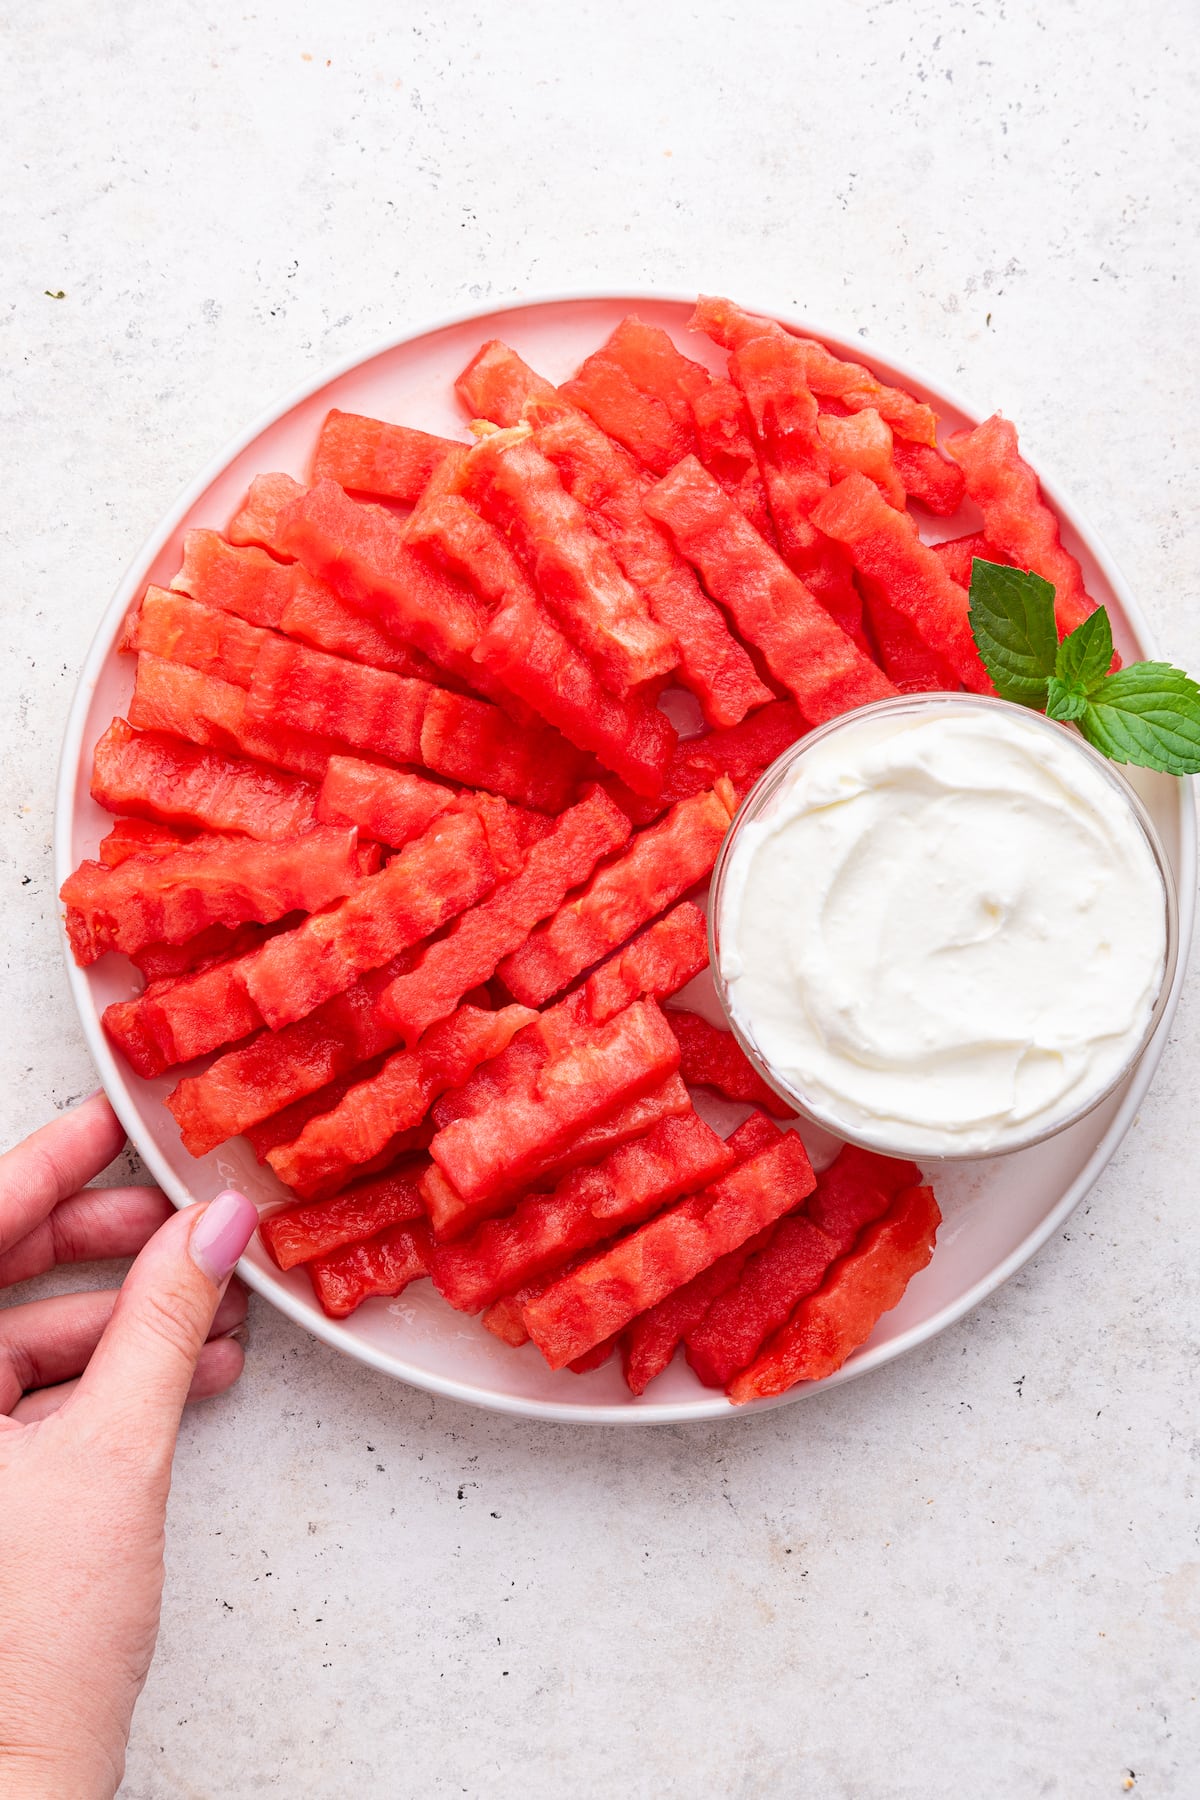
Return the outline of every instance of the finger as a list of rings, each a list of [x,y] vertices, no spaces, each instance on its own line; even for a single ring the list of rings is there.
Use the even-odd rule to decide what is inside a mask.
[[[188,1404],[224,1393],[241,1375],[244,1364],[243,1344],[233,1336],[210,1339],[202,1348],[187,1396]],[[25,1394],[13,1410],[12,1419],[15,1424],[34,1424],[57,1411],[78,1388],[78,1380],[72,1380],[53,1387]]]
[[[138,1256],[122,1288],[110,1322],[86,1370],[72,1404],[89,1407],[143,1463],[148,1473],[168,1472],[179,1420],[202,1346],[210,1330],[222,1288],[257,1225],[257,1209],[249,1198],[227,1189],[210,1202],[175,1215],[155,1235]]]
[[[154,1187],[90,1188],[63,1201],[44,1219],[0,1257],[0,1289],[47,1272],[59,1265],[135,1255],[172,1213],[170,1202]]]
[[[125,1141],[124,1132],[104,1095],[99,1093],[37,1131],[0,1157],[0,1253],[19,1241],[49,1215],[53,1208],[83,1187],[113,1160]]]
[[[57,1296],[0,1312],[0,1413],[10,1413],[23,1393],[61,1382],[84,1371],[111,1318],[119,1295],[114,1289]],[[231,1283],[222,1299],[211,1325],[212,1335],[229,1331],[241,1324],[247,1313],[246,1289],[239,1283]]]

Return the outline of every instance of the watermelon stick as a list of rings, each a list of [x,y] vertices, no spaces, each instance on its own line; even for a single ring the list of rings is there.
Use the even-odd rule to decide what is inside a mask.
[[[720,611],[702,590],[692,571],[641,507],[644,482],[632,460],[605,432],[526,365],[509,346],[493,340],[459,378],[458,391],[475,415],[508,426],[532,422],[537,446],[554,465],[568,492],[586,509],[592,528],[607,542],[628,579],[644,593],[652,615],[674,639],[680,657],[678,679],[695,694],[709,724],[721,727],[732,725],[769,697],[744,649],[731,634]]]
[[[570,1257],[644,1219],[681,1194],[706,1185],[732,1166],[736,1156],[698,1116],[690,1111],[681,1117],[665,1119],[644,1136],[612,1151],[603,1161],[567,1174],[549,1194],[529,1194],[509,1217],[483,1223],[470,1237],[435,1247],[430,1264],[435,1285],[450,1304],[464,1312],[478,1312],[499,1298],[560,1268]]]
[[[815,1181],[800,1138],[792,1132],[701,1192],[684,1200],[556,1282],[524,1307],[525,1324],[551,1368],[561,1368],[773,1222],[777,1217],[800,1203]]]
[[[629,821],[601,789],[596,789],[558,818],[549,834],[532,846],[520,871],[456,921],[447,934],[425,948],[413,969],[396,980],[382,998],[385,1013],[412,1044],[437,1019],[446,1016],[468,990],[490,979],[502,959],[523,945],[533,928],[562,904],[567,892],[587,880],[599,858],[620,849],[629,837]]]
[[[210,831],[239,833],[265,841],[296,837],[315,823],[316,794],[312,785],[301,778],[252,761],[191,744],[165,734],[136,732],[123,720],[116,719],[95,746],[91,786],[92,797],[108,810]],[[342,819],[321,822],[346,824],[358,821]]]
[[[420,1192],[421,1160],[408,1160],[390,1171],[356,1183],[320,1202],[304,1202],[283,1207],[263,1218],[259,1234],[276,1264],[283,1271],[319,1256],[372,1237],[393,1225],[423,1221],[425,1215]]]
[[[646,495],[646,510],[667,527],[681,552],[697,566],[708,590],[723,603],[743,638],[759,650],[773,677],[793,695],[807,723],[818,724],[848,709],[896,694],[891,683],[836,622],[697,461],[689,457]],[[884,509],[891,513],[873,485],[861,478]]]
[[[433,1027],[414,1049],[393,1052],[375,1073],[354,1084],[333,1108],[309,1121],[294,1141],[267,1151],[267,1161],[285,1184],[304,1196],[336,1189],[348,1179],[355,1167],[376,1158],[397,1135],[419,1125],[435,1096],[464,1082],[476,1066],[498,1054],[533,1015],[525,1007],[510,1006],[494,1012],[467,1005]]]
[[[878,588],[890,605],[907,619],[927,645],[937,652],[966,686],[976,692],[991,692],[991,683],[979,657],[968,620],[969,596],[951,580],[937,554],[922,542],[911,517],[890,507],[867,477],[855,472],[841,480],[814,509],[812,519],[825,533],[848,546],[857,570]]]
[[[770,1339],[752,1364],[734,1379],[728,1391],[735,1403],[776,1395],[805,1380],[819,1380],[840,1368],[854,1349],[866,1340],[880,1317],[899,1303],[912,1277],[929,1262],[941,1216],[931,1187],[915,1187],[904,1190],[849,1254],[834,1263],[821,1287],[798,1305],[790,1320]]]
[[[461,446],[451,440],[409,427],[334,409],[327,415],[321,427],[312,467],[313,484],[328,478],[345,489],[379,498],[414,504],[444,457]]]
[[[513,994],[527,1004],[538,1006],[630,937],[633,932],[710,874],[735,806],[729,789],[719,782],[718,788],[678,803],[664,819],[636,834],[626,852],[616,861],[600,869],[582,893],[567,901],[547,923],[532,931],[524,944],[500,964],[498,973]]]

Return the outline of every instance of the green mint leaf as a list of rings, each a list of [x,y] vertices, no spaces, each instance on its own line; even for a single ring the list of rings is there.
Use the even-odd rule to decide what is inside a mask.
[[[1101,605],[1058,645],[1055,674],[1067,687],[1087,695],[1108,675],[1113,660],[1113,643],[1110,622],[1105,608]]]
[[[1110,675],[1113,653],[1111,626],[1105,609],[1101,606],[1059,644],[1054,611],[1055,587],[1032,572],[974,559],[971,566],[969,619],[976,646],[1000,698],[1044,711],[1052,719],[1076,723],[1083,737],[1108,758],[1180,776],[1200,773],[1200,687],[1182,671],[1163,663],[1139,662]]]
[[[1055,622],[1053,586],[1035,574],[975,558],[972,563],[969,620],[977,648],[997,692],[1002,698],[1038,709],[1045,704],[1047,680],[1055,673],[1058,638]]]
[[[1097,749],[1114,761],[1131,763],[1176,775],[1200,773],[1200,687],[1183,672],[1165,663],[1141,662],[1115,672],[1094,686],[1078,723],[1082,735]]]
[[[1088,699],[1085,693],[1069,685],[1057,676],[1051,676],[1047,684],[1046,716],[1052,719],[1069,722],[1079,720],[1087,709]]]

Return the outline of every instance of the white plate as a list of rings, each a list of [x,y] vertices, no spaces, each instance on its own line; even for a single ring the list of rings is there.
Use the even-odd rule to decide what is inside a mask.
[[[1136,772],[1135,782],[1155,821],[1176,874],[1180,897],[1181,957],[1169,1002],[1150,1048],[1127,1085],[1085,1120],[1049,1143],[993,1163],[960,1165],[936,1183],[945,1218],[932,1262],[844,1368],[825,1381],[740,1410],[699,1384],[680,1358],[637,1400],[628,1395],[615,1361],[587,1376],[549,1372],[532,1345],[515,1352],[442,1302],[424,1281],[394,1301],[374,1300],[343,1324],[322,1315],[301,1269],[280,1275],[256,1240],[239,1267],[247,1283],[336,1349],[422,1388],[496,1410],[549,1419],[638,1424],[730,1417],[800,1398],[879,1367],[947,1327],[1005,1281],[1058,1229],[1091,1186],[1127,1129],[1157,1066],[1177,1003],[1192,930],[1197,853],[1190,783]],[[92,748],[132,690],[132,663],[114,650],[125,612],[150,581],[168,584],[179,566],[185,529],[226,526],[255,473],[283,469],[303,478],[321,420],[332,405],[458,436],[463,427],[451,381],[485,339],[500,335],[550,378],[562,380],[629,310],[665,327],[693,357],[720,365],[709,344],[684,332],[690,301],[642,295],[593,296],[532,302],[444,321],[341,366],[290,397],[221,454],[172,508],[133,563],[108,608],[86,659],[68,723],[56,800],[56,863],[58,883],[94,848],[111,820],[88,795]],[[66,954],[70,983],[89,1047],[112,1103],[154,1177],[177,1206],[236,1184],[261,1203],[279,1199],[282,1190],[239,1138],[198,1161],[188,1156],[162,1100],[177,1076],[142,1082],[114,1056],[99,1022],[105,1005],[136,992],[141,982],[125,959],[111,955],[84,971]],[[1094,597],[1109,606],[1118,645],[1126,658],[1155,654],[1153,640],[1121,577],[1096,537],[1055,489],[1042,482]],[[882,377],[907,387],[937,408],[945,432],[976,421],[976,416],[916,372],[853,341],[789,318],[851,359],[867,361]],[[954,535],[979,523],[965,512],[935,535]]]

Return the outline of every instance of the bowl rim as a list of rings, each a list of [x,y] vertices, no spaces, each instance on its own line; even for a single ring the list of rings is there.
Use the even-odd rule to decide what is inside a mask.
[[[902,1357],[947,1329],[1010,1278],[1054,1235],[1094,1184],[1135,1117],[1166,1046],[1185,977],[1194,921],[1196,877],[1196,818],[1191,778],[1179,778],[1179,958],[1159,1025],[1106,1131],[1083,1167],[1038,1225],[969,1289],[928,1318],[885,1343],[858,1352],[834,1375],[737,1408],[722,1394],[659,1404],[554,1402],[495,1392],[478,1384],[428,1373],[351,1336],[345,1329],[242,1260],[236,1271],[244,1282],[300,1326],[342,1353],[424,1391],[502,1414],[564,1424],[666,1425],[742,1419],[819,1395]],[[149,568],[191,509],[234,459],[287,414],[353,370],[408,344],[459,326],[542,309],[603,304],[695,306],[696,293],[619,287],[584,287],[526,294],[481,307],[477,304],[426,319],[325,366],[264,410],[220,448],[167,509],[129,562],[97,625],[82,665],[64,728],[54,806],[54,865],[57,891],[68,876],[75,783],[91,701],[121,623]],[[114,1110],[153,1177],[177,1208],[193,1199],[151,1140],[141,1132],[137,1108],[92,1004],[85,972],[73,962],[60,906],[56,925],[71,992],[89,1052]],[[798,314],[793,302],[782,300],[748,308],[826,344],[849,359],[882,366],[977,423],[984,416],[949,387],[858,334],[852,339]],[[1039,466],[1038,480],[1051,506],[1088,547],[1145,654],[1154,655],[1155,637],[1102,538]]]
[[[1174,872],[1153,817],[1118,765],[1086,741],[1073,726],[999,696],[960,691],[905,692],[858,706],[822,723],[783,751],[757,778],[744,797],[724,839],[712,874],[708,912],[708,942],[714,989],[730,1030],[758,1075],[807,1121],[845,1142],[878,1154],[916,1162],[925,1169],[960,1163],[993,1161],[1050,1141],[1092,1113],[1128,1079],[1150,1047],[1166,1006],[1179,957],[1179,901]],[[1162,883],[1164,951],[1154,1002],[1135,1048],[1102,1088],[1059,1120],[987,1150],[934,1149],[916,1144],[889,1144],[846,1126],[794,1087],[765,1058],[746,1020],[738,1016],[720,957],[722,897],[743,828],[760,820],[792,771],[816,746],[873,718],[922,712],[1009,712],[1029,725],[1035,733],[1065,732],[1066,739],[1122,801],[1145,842]]]

